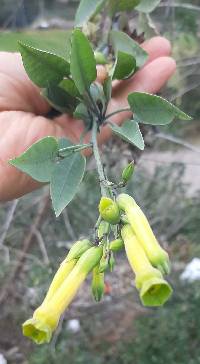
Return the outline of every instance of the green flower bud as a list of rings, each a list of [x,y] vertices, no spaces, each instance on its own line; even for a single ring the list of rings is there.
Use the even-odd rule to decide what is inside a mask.
[[[108,260],[109,264],[109,267],[111,272],[113,272],[115,264],[115,259],[113,253],[114,252],[110,252],[109,261]]]
[[[112,252],[117,252],[123,249],[124,247],[124,243],[122,239],[118,238],[119,239],[116,239],[110,242],[110,243],[109,247]]]
[[[98,265],[93,269],[92,276],[92,284],[91,289],[92,287],[92,293],[94,298],[96,302],[99,302],[102,298],[104,294],[105,285],[104,280],[104,273],[101,273],[99,270],[99,265]]]
[[[99,271],[100,273],[104,273],[109,267],[109,258],[107,254],[105,253],[104,253],[100,261],[99,267]]]
[[[134,162],[132,162],[128,164],[125,168],[122,173],[122,180],[125,185],[131,178],[134,172],[135,167],[134,166]]]
[[[98,238],[100,239],[108,234],[109,228],[109,223],[105,221],[101,221],[101,222],[98,229]]]
[[[116,202],[115,202],[110,198],[106,197],[102,197],[99,204],[99,212],[102,218],[109,223],[114,225],[119,223],[120,219],[120,214],[118,206]]]
[[[98,64],[104,65],[108,63],[108,62],[105,56],[102,52],[96,51],[95,50],[94,54],[97,65]]]

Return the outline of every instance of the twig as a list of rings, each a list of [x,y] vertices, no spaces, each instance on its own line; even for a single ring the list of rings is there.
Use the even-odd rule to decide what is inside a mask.
[[[198,6],[193,5],[186,3],[170,3],[170,5],[167,1],[167,3],[162,3],[158,6],[161,7],[167,7],[178,8],[182,8],[188,10],[196,11],[200,11],[200,7]]]
[[[0,247],[1,249],[3,245],[9,229],[11,223],[13,219],[14,214],[19,200],[14,200],[16,201],[13,201],[9,209],[7,214],[5,223],[3,227],[3,232],[0,238]]]
[[[159,132],[160,133],[156,133],[155,136],[156,138],[160,138],[180,145],[196,153],[200,153],[200,149],[195,147],[191,144],[187,142],[180,138],[178,138],[172,135],[168,134],[166,134]]]
[[[50,199],[45,196],[42,201],[39,205],[35,220],[34,221],[32,225],[28,235],[27,234],[23,242],[21,253],[15,266],[15,267],[8,278],[8,279],[4,286],[0,295],[0,303],[1,305],[8,296],[13,289],[13,283],[14,281],[21,271],[23,267],[23,263],[26,257],[27,252],[30,248],[32,240],[36,230],[38,229],[41,223],[44,216]]]
[[[74,231],[70,222],[70,220],[68,214],[67,209],[64,209],[62,213],[63,218],[66,229],[72,241],[75,241],[76,239],[76,235]]]
[[[193,90],[194,89],[195,89],[200,85],[200,81],[195,81],[197,82],[194,82],[188,86],[187,85],[184,89],[183,87],[182,90],[176,93],[170,97],[170,101],[173,101],[178,98],[181,97],[187,93]]]
[[[50,262],[47,252],[44,240],[41,233],[37,228],[34,233],[37,238],[39,247],[41,251],[43,257],[43,261],[45,265],[49,265]]]
[[[62,330],[63,323],[64,319],[64,314],[63,314],[60,319],[58,327],[53,337],[50,348],[51,354],[53,357],[54,359],[56,356],[56,347],[57,341]]]
[[[92,135],[93,151],[96,163],[98,173],[100,182],[101,192],[102,196],[106,196],[108,195],[107,190],[103,182],[104,181],[106,180],[104,173],[103,165],[102,165],[100,156],[99,151],[97,140],[97,136],[98,128],[97,124],[94,120],[93,122]]]

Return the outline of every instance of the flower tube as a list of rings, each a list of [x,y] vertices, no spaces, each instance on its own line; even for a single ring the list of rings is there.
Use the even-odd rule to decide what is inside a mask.
[[[43,303],[49,301],[56,291],[71,272],[77,262],[77,259],[88,249],[92,246],[89,240],[85,239],[84,240],[78,241],[75,243],[73,245],[64,261],[61,264],[52,281],[50,286]]]
[[[31,339],[38,344],[41,344],[50,341],[52,336],[53,331],[55,330],[58,324],[60,317],[71,302],[76,294],[78,289],[86,278],[88,274],[99,262],[102,256],[102,247],[100,246],[98,247],[93,247],[87,250],[80,258],[73,269],[67,277],[56,291],[54,295],[47,301],[45,300],[41,306],[35,311],[32,318],[26,321],[23,325],[23,334]]]
[[[152,265],[159,269],[162,274],[169,274],[170,270],[170,266],[169,257],[166,251],[162,249],[157,240],[153,232],[145,215],[141,209],[137,204],[133,198],[127,194],[121,194],[117,197],[117,201],[119,208],[125,212],[127,218],[129,223],[134,231],[139,241],[143,247]]]
[[[169,298],[171,296],[172,290],[168,282],[164,280],[162,275],[160,271],[152,266],[147,257],[145,252],[143,248],[139,242],[135,234],[130,225],[126,225],[121,229],[121,234],[124,241],[125,248],[127,257],[132,268],[136,276],[135,281],[136,287],[140,293],[140,298],[144,306],[160,306],[164,304]]]

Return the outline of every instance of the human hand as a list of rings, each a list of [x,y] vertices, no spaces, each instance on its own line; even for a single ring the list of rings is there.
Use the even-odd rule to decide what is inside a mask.
[[[19,155],[39,139],[47,136],[66,137],[75,142],[79,141],[80,136],[83,130],[83,125],[82,121],[73,119],[70,115],[62,115],[52,120],[45,117],[51,108],[40,95],[40,91],[28,78],[23,67],[20,55],[1,52],[0,57],[0,132],[1,136],[0,141],[0,201],[7,201],[21,196],[37,188],[39,184],[27,175],[8,164],[8,160]],[[171,49],[169,42],[165,38],[159,37],[155,37],[147,41],[141,46],[149,53],[149,58],[147,64],[133,76],[130,80],[113,83],[113,94],[108,109],[108,113],[127,106],[127,95],[131,92],[135,91],[155,93],[165,84],[174,72],[176,67],[174,60],[169,57]],[[109,127],[104,127],[99,137],[99,142],[103,143],[110,137],[111,133]],[[117,115],[112,118],[112,121],[120,124],[130,115],[126,112]],[[106,76],[104,68],[98,67],[98,81],[102,81]]]

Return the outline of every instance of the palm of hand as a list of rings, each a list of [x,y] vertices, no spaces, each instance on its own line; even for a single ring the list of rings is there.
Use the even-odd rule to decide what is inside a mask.
[[[49,119],[45,116],[49,110],[49,106],[40,95],[38,88],[33,85],[27,77],[22,64],[19,54],[0,53],[0,82],[1,86],[0,93],[0,193],[0,200],[4,201],[18,197],[38,187],[38,183],[8,164],[8,160],[19,155],[37,140],[45,136],[50,135],[58,137],[64,136],[77,143],[83,128],[82,122],[67,115],[63,115],[52,120]],[[149,60],[146,66],[141,70],[130,80],[116,83],[113,86],[113,96],[109,106],[108,113],[127,106],[126,98],[129,93],[136,90],[146,92],[155,93],[163,86],[173,73],[175,69],[175,62],[168,56],[170,52],[170,46],[168,41],[160,37],[156,37],[146,42],[142,45],[149,54]],[[120,124],[129,115],[126,113],[122,113],[113,117],[112,121]],[[110,131],[106,126],[99,137],[101,143],[110,137]],[[104,80],[105,72],[101,67],[98,73],[98,81]]]

